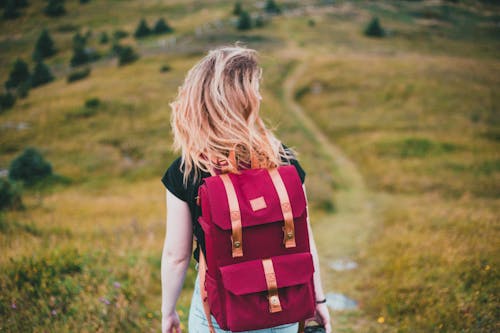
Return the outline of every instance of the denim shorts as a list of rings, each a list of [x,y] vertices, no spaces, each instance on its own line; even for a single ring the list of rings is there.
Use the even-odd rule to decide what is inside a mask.
[[[189,333],[208,333],[209,331],[207,319],[204,311],[199,288],[199,276],[197,275],[196,279],[190,307],[188,323],[188,329]],[[298,323],[292,323],[276,326],[271,328],[247,331],[242,333],[298,333]],[[216,333],[230,333],[232,332],[221,329],[217,323],[213,315],[211,316],[213,325]]]

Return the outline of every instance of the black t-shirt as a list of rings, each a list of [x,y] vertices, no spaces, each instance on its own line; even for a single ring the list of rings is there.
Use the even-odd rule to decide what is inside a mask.
[[[196,204],[196,197],[198,193],[198,189],[201,184],[201,179],[212,176],[208,173],[198,170],[199,174],[201,175],[198,180],[193,185],[194,170],[192,170],[189,176],[187,185],[183,185],[183,172],[180,168],[181,164],[181,157],[177,157],[168,168],[161,179],[162,182],[167,189],[174,195],[188,204],[192,219],[193,232],[197,240],[197,245],[194,253],[194,257],[197,262],[199,259],[199,254],[200,246],[205,255],[205,247],[204,234],[200,224],[197,221],[198,217],[201,216],[201,207]],[[295,166],[301,179],[304,184],[305,172],[296,159],[291,159],[290,163]]]

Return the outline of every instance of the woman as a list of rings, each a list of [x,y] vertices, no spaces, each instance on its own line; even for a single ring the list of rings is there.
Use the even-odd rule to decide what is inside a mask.
[[[163,250],[161,266],[162,298],[162,333],[181,332],[179,318],[175,306],[182,288],[192,251],[193,234],[197,240],[193,258],[199,262],[200,251],[205,251],[203,230],[196,219],[202,214],[200,208],[196,203],[196,198],[201,179],[209,176],[211,171],[229,163],[228,151],[235,146],[235,153],[239,166],[250,165],[250,152],[253,152],[262,168],[292,163],[297,169],[303,184],[305,175],[292,150],[283,145],[266,127],[259,115],[260,102],[259,83],[263,71],[257,62],[257,51],[239,46],[230,46],[213,49],[189,71],[175,101],[170,104],[172,111],[171,121],[174,135],[174,148],[182,151],[182,155],[171,164],[163,176],[162,181],[166,188],[167,222],[167,231]],[[326,333],[331,332],[329,313],[325,303],[320,277],[318,258],[311,230],[309,225],[310,245],[315,268],[314,279],[316,298],[319,302],[316,307],[316,320],[325,325]],[[189,333],[208,333],[208,325],[203,308],[197,275],[189,315]],[[298,322],[250,332],[258,333],[272,332],[293,333],[297,332]],[[221,330],[213,316],[212,321],[217,332],[228,332]]]

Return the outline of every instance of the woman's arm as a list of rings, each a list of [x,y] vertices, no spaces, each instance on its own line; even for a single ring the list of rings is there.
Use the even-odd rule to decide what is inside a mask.
[[[191,258],[193,237],[192,232],[191,215],[187,203],[181,200],[167,190],[166,195],[167,216],[166,221],[166,233],[162,255],[161,264],[162,304],[161,310],[162,314],[162,333],[181,332],[179,318],[175,310],[176,303],[182,289],[187,269]]]
[[[308,219],[307,220],[309,237],[310,249],[312,254],[314,267],[315,271],[313,276],[315,289],[315,293],[316,301],[321,300],[325,298],[321,280],[319,260],[313,233],[310,222],[309,215],[308,205],[306,206]],[[331,333],[330,317],[328,309],[326,303],[316,304],[317,315],[320,318],[318,318],[325,327],[326,333]],[[306,204],[307,202],[307,197],[305,183],[303,186],[304,192],[306,195]]]

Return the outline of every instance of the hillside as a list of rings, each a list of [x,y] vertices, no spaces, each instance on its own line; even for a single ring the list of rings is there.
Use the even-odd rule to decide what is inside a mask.
[[[320,253],[321,271],[332,312],[334,332],[495,332],[498,328],[498,235],[500,159],[499,153],[500,7],[493,1],[276,1],[283,11],[278,16],[265,12],[265,1],[242,1],[243,7],[262,22],[262,26],[238,31],[231,1],[65,1],[65,15],[50,17],[43,13],[47,2],[30,1],[14,19],[0,19],[0,80],[8,82],[16,57],[25,60],[30,71],[34,70],[33,50],[43,28],[47,29],[58,52],[43,60],[55,77],[52,81],[30,89],[25,97],[17,97],[12,107],[0,109],[0,169],[4,178],[12,161],[28,147],[36,147],[51,165],[55,175],[32,186],[22,186],[22,206],[0,210],[0,332],[111,332],[159,332],[161,321],[160,261],[165,232],[165,191],[159,179],[179,152],[172,152],[169,105],[188,70],[213,47],[238,41],[259,51],[263,69],[262,116],[286,144],[295,148],[307,174],[306,178],[313,228]],[[135,39],[134,33],[142,17],[151,28],[162,17],[174,30]],[[77,33],[85,39],[85,52],[99,56],[78,68],[70,66]],[[195,271],[192,264],[179,303],[180,317],[186,327]],[[375,15],[386,33],[381,38],[369,37],[362,32]],[[130,46],[138,58],[119,66],[120,51],[112,45]],[[352,309],[335,310],[334,293],[344,295],[357,303]],[[68,76],[88,66],[89,76],[68,83]],[[349,261],[356,264],[353,270],[336,270],[334,262]],[[102,42],[104,31],[109,41]]]

